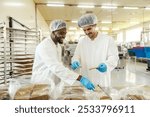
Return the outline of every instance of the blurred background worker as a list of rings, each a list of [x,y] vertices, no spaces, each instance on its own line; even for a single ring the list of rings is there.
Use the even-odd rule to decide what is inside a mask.
[[[112,70],[117,66],[118,60],[118,53],[117,46],[116,46],[112,37],[99,33],[96,31],[97,17],[93,14],[86,14],[82,16],[81,16],[78,21],[78,26],[83,29],[83,30],[86,35],[84,38],[80,39],[76,49],[74,55],[72,59],[72,64],[71,66],[74,70],[79,68],[80,66],[81,68],[81,74],[87,77],[92,78],[90,79],[95,85],[99,85],[105,87],[110,87],[111,85],[110,77],[111,73]],[[96,69],[91,69],[94,67]]]
[[[50,37],[49,37],[45,39],[37,46],[35,54],[35,58],[33,66],[32,77],[31,81],[33,82],[40,83],[49,83],[52,81],[57,85],[61,80],[67,83],[68,84],[72,85],[76,80],[80,81],[83,86],[90,90],[94,90],[94,86],[88,79],[88,78],[81,76],[76,73],[72,71],[71,71],[65,67],[63,65],[61,61],[61,48],[60,44],[63,44],[63,40],[65,39],[66,35],[66,24],[64,21],[60,20],[53,20],[50,26],[51,33]]]

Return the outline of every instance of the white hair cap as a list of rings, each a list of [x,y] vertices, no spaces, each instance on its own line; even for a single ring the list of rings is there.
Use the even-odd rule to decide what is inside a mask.
[[[78,25],[79,27],[84,28],[84,27],[92,25],[97,24],[97,17],[93,14],[86,14],[82,16],[81,16],[78,21]]]
[[[53,20],[50,25],[50,30],[51,32],[59,30],[63,28],[66,28],[66,24],[65,21],[61,20]]]

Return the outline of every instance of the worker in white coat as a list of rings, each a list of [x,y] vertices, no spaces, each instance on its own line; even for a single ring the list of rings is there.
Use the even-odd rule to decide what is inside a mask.
[[[83,29],[84,33],[86,34],[84,38],[79,39],[79,41],[75,51],[74,55],[72,59],[72,64],[71,66],[73,70],[80,68],[81,74],[85,76],[90,78],[90,79],[95,85],[99,85],[103,87],[111,87],[111,82],[110,78],[111,72],[117,65],[118,61],[118,52],[117,47],[114,42],[113,38],[107,35],[102,34],[96,31],[97,17],[93,14],[86,14],[82,16],[81,16],[79,20],[78,21],[78,26]],[[91,69],[94,67],[96,69]]]
[[[49,83],[53,81],[56,85],[62,81],[70,85],[72,85],[76,80],[80,81],[83,86],[90,90],[94,90],[95,87],[94,86],[88,79],[88,78],[82,76],[74,72],[63,66],[62,62],[61,61],[61,48],[60,44],[63,44],[63,40],[65,39],[66,35],[66,24],[64,21],[60,20],[53,20],[50,26],[51,33],[49,37],[45,39],[38,45],[36,49],[34,62],[33,66],[32,75],[31,81],[37,83]]]

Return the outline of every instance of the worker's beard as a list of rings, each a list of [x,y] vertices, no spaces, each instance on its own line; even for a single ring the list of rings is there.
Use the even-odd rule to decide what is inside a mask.
[[[55,35],[54,33],[55,38],[54,36],[55,40],[55,42],[61,44],[63,44],[63,42],[65,38],[66,37]]]
[[[59,44],[63,44],[63,42],[65,38],[66,37],[60,36],[55,36],[57,41]]]
[[[64,38],[57,38],[57,42],[60,44],[63,44]]]
[[[86,35],[90,38],[93,38],[93,33],[90,33]]]
[[[97,32],[91,32],[87,34],[86,34],[89,38],[93,40],[94,39],[96,38],[97,34]]]

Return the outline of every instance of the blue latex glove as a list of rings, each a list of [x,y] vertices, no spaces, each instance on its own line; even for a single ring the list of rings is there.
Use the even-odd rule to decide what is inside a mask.
[[[81,77],[80,81],[83,86],[90,90],[93,90],[93,92],[95,88],[93,84],[93,83],[86,78],[85,77]]]
[[[106,72],[107,71],[107,67],[105,63],[101,63],[98,67],[97,70],[101,72]]]
[[[80,67],[80,63],[78,61],[74,61],[71,65],[71,68],[74,70],[78,69]]]

